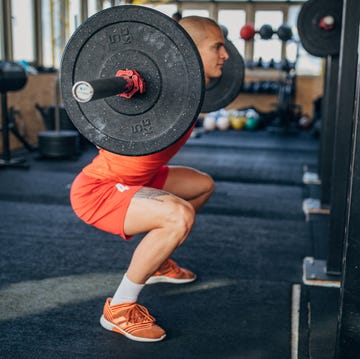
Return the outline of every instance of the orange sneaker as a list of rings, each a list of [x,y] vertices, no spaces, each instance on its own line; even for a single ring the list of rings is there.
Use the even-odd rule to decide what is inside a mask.
[[[146,308],[134,302],[128,303],[117,304],[113,306],[109,306],[112,298],[107,298],[104,307],[103,314],[100,319],[100,323],[102,327],[110,331],[114,331],[123,335],[131,340],[145,342],[152,342],[159,341],[165,338],[166,334],[162,328],[155,324],[155,318],[151,316]]]
[[[146,284],[153,284],[163,282],[177,284],[181,284],[193,282],[196,278],[195,274],[189,270],[179,267],[175,261],[171,259],[167,259],[162,265],[146,282]]]

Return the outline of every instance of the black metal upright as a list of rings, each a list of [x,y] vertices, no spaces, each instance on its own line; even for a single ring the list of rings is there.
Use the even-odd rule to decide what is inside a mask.
[[[341,48],[339,62],[338,95],[337,95],[335,108],[336,114],[336,127],[334,143],[334,149],[333,168],[331,186],[330,236],[328,247],[327,270],[329,274],[341,273],[341,263],[343,247],[345,222],[345,211],[347,204],[348,181],[350,162],[354,105],[356,80],[357,62],[357,46],[359,34],[360,5],[360,1],[356,0],[346,0],[343,6],[342,23]]]
[[[336,348],[336,359],[352,359],[360,357],[360,255],[360,155],[360,65],[359,56],[357,56],[358,60],[357,71],[357,79],[353,128],[353,142],[350,165],[350,176],[347,203],[345,234],[342,274],[342,283],[340,299],[340,309],[338,319],[338,324]],[[347,0],[348,4],[358,2],[358,0]],[[360,44],[359,41],[357,53],[359,54]]]
[[[319,165],[319,175],[321,182],[321,197],[320,199],[322,207],[329,207],[330,205],[331,182],[332,178],[334,141],[335,135],[336,111],[336,103],[335,99],[337,94],[339,66],[339,57],[336,55],[329,55],[326,59],[326,69],[325,74],[322,107],[321,133],[320,138]]]
[[[23,140],[17,130],[14,130],[13,124],[10,124],[10,118],[7,106],[7,93],[10,91],[17,91],[22,89],[27,82],[27,76],[23,67],[15,62],[0,61],[0,83],[1,105],[1,126],[0,130],[2,133],[2,146],[3,144],[2,158],[0,158],[0,168],[12,166],[13,167],[27,167],[27,165],[24,158],[11,158],[9,135],[11,130],[19,139]]]
[[[7,93],[1,93],[1,98],[2,120],[2,129],[1,127],[3,146],[3,158],[2,162],[0,159],[0,165],[10,163],[11,158],[10,154],[9,133],[9,120],[7,102]]]

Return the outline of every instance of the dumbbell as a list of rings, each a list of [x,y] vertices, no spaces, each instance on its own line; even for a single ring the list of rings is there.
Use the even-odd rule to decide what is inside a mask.
[[[282,24],[278,29],[277,32],[277,36],[278,34],[279,39],[285,42],[291,40],[293,36],[292,30],[290,26],[286,24]]]
[[[293,37],[292,31],[290,26],[286,24],[282,24],[277,31],[274,31],[270,24],[263,24],[259,30],[255,30],[253,24],[247,23],[241,28],[240,33],[240,37],[246,41],[252,40],[258,32],[259,36],[260,34],[261,39],[266,40],[271,39],[274,34],[277,34],[280,40],[284,41],[288,41]]]

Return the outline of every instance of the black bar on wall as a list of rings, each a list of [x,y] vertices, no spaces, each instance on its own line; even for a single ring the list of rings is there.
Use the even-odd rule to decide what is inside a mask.
[[[340,298],[340,309],[338,319],[338,325],[336,347],[336,358],[341,359],[350,359],[359,358],[360,354],[360,253],[360,151],[360,62],[358,62],[356,93],[356,104],[354,113],[353,142],[352,154],[350,164],[350,175],[348,201],[348,205],[346,215],[346,222],[343,261],[342,276],[342,284]],[[359,54],[360,43],[359,41],[358,52]],[[352,0],[356,2],[359,0]]]
[[[35,30],[35,35],[34,33],[35,41],[35,64],[39,66],[44,64],[43,63],[43,51],[42,30],[42,7],[41,0],[35,0],[33,3],[34,20]]]
[[[3,15],[3,19],[4,23],[2,26],[3,26],[4,34],[4,60],[12,61],[13,57],[12,35],[11,16],[11,4],[10,0],[3,0],[1,3]]]
[[[81,5],[81,16],[80,23],[83,23],[88,17],[88,1],[86,0],[81,0],[80,7]]]
[[[321,196],[320,200],[323,207],[330,207],[331,180],[333,163],[333,155],[335,131],[336,107],[336,103],[335,99],[337,94],[339,66],[339,60],[338,56],[328,56],[326,59],[326,67],[324,83],[324,88],[322,104],[322,113],[321,126],[319,160],[319,176],[321,180]]]
[[[338,95],[336,99],[336,126],[334,148],[334,156],[331,188],[330,235],[328,249],[327,270],[329,274],[341,272],[341,264],[344,238],[345,218],[345,214],[347,203],[348,181],[350,162],[353,120],[355,94],[357,63],[357,46],[359,34],[360,0],[346,0],[344,3],[342,21],[341,50],[339,60],[339,68]]]

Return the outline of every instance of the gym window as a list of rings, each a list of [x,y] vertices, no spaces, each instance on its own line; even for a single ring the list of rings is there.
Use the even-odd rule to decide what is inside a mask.
[[[69,9],[69,32],[68,37],[72,34],[81,23],[81,5],[80,0],[70,0]]]
[[[0,59],[4,59],[5,57],[5,47],[4,45],[5,41],[4,30],[4,26],[0,26]],[[0,24],[4,24],[4,17],[3,12],[3,8],[1,5],[0,10]]]
[[[281,61],[281,55],[282,43],[275,35],[270,40],[264,40],[258,37],[257,36],[254,42],[254,53],[253,57],[255,61],[259,60],[261,58],[266,62],[270,61],[273,58],[276,62]],[[271,26],[274,31],[276,31],[284,21],[283,11],[256,11],[254,24],[256,30],[260,30],[261,26],[267,24]]]
[[[176,12],[177,12],[177,5],[175,4],[162,4],[154,6],[150,5],[143,5],[150,8],[152,8],[165,14],[170,17]]]
[[[11,5],[11,15],[13,50],[13,57],[15,61],[19,61],[24,60],[32,63],[35,59],[34,48],[35,50],[34,39],[34,23],[33,0],[12,0]]]
[[[243,57],[245,53],[245,41],[240,38],[239,34],[239,30],[245,25],[246,21],[246,13],[244,10],[228,9],[220,9],[218,13],[218,23],[225,26],[228,31],[228,38],[235,46],[238,50]]]
[[[321,74],[322,68],[322,59],[311,55],[303,48],[301,44],[290,40],[287,44],[286,49],[287,56],[290,61],[295,61],[297,56],[297,75],[306,75],[317,76]],[[300,5],[294,5],[289,7],[288,12],[288,19],[287,23],[292,27],[293,34],[295,39],[298,39],[297,22],[297,18],[300,11],[301,7]]]
[[[43,37],[42,39],[43,43],[43,64],[46,66],[53,66],[57,68],[60,66],[62,52],[66,41],[65,34],[66,26],[65,28],[64,9],[64,2],[59,0],[42,0],[42,23],[43,29],[42,33]]]
[[[88,17],[105,8],[126,3],[125,0],[44,0],[39,1],[31,0],[5,0],[10,4],[11,16],[5,6],[1,7],[0,20],[3,25],[6,19],[10,20],[10,28],[5,30],[5,25],[0,28],[0,57],[18,61],[25,60],[29,62],[47,67],[59,67],[62,53],[68,39],[78,26]],[[265,62],[273,58],[276,62],[286,58],[292,62],[297,61],[297,75],[321,76],[323,59],[309,55],[298,42],[290,40],[284,43],[275,36],[268,40],[263,40],[257,34],[253,42],[246,42],[240,38],[239,31],[246,22],[253,22],[257,31],[265,22],[272,26],[275,31],[281,24],[286,23],[290,25],[293,31],[295,40],[297,37],[297,16],[302,6],[297,3],[292,4],[279,1],[278,6],[273,0],[266,4],[262,1],[232,3],[226,0],[218,2],[201,1],[156,2],[146,4],[169,16],[180,10],[183,16],[196,15],[210,17],[215,19],[228,30],[228,39],[233,42],[245,59],[258,61],[261,56]],[[35,18],[37,13],[33,10],[41,3],[41,17],[40,34],[34,31],[36,27]]]
[[[55,59],[54,58],[54,54],[52,50],[52,31],[51,20],[52,20],[50,8],[50,0],[43,0],[41,9],[42,13],[42,32],[43,54],[43,58],[40,62],[46,67],[52,67],[54,63]]]
[[[102,4],[102,9],[110,8],[112,5],[112,4],[110,0],[104,0]]]
[[[97,12],[98,12],[97,1],[98,0],[88,0],[87,3],[87,16],[89,17],[93,15]]]
[[[209,17],[209,11],[206,9],[184,9],[182,12],[183,17],[190,16],[196,16]]]

